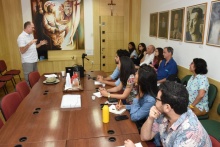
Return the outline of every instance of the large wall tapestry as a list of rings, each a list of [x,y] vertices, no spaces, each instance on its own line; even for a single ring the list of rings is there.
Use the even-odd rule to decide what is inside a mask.
[[[84,13],[83,0],[31,0],[32,16],[33,22],[35,25],[35,38],[39,41],[45,39],[49,42],[46,48],[42,49],[39,50],[39,54],[40,54],[46,50],[73,50],[84,49]]]

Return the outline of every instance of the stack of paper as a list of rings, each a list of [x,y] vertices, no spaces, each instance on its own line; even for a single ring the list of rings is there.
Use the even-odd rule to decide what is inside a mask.
[[[95,92],[97,93],[93,93],[93,95],[99,98],[103,97],[102,96],[100,92]]]
[[[119,114],[120,115],[126,111],[126,109],[117,110],[115,106],[116,105],[111,105],[109,108],[109,112],[116,114]]]
[[[61,104],[61,108],[77,108],[81,107],[81,96],[79,95],[63,95]]]

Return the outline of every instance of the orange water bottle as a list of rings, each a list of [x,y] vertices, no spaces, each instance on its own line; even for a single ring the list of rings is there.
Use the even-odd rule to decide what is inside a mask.
[[[108,123],[109,121],[109,108],[107,103],[106,105],[104,105],[102,109],[103,123]]]

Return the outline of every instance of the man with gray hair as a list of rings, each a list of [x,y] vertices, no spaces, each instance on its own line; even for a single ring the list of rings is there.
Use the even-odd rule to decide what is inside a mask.
[[[153,62],[154,57],[154,53],[155,49],[154,45],[150,45],[146,48],[148,49],[144,52],[144,55],[140,62],[140,66],[144,64],[148,64],[147,65]]]
[[[172,56],[173,54],[173,48],[171,47],[165,47],[163,51],[163,55],[165,59],[162,61],[158,68],[157,73],[157,77],[158,83],[160,83],[165,82],[167,78],[171,75],[177,75],[178,69],[177,70],[177,65],[175,61]]]

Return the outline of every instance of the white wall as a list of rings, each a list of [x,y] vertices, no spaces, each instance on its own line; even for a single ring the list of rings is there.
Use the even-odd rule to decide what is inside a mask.
[[[220,48],[206,45],[206,40],[209,17],[211,4],[210,0],[142,0],[141,9],[141,28],[140,41],[146,43],[146,45],[152,44],[156,47],[163,47],[170,46],[174,48],[174,59],[176,60],[177,64],[183,67],[188,68],[193,59],[197,57],[205,59],[208,65],[208,71],[209,69],[207,76],[218,81],[220,81]],[[202,44],[185,43],[185,42],[176,41],[161,39],[149,36],[150,13],[158,12],[175,9],[178,8],[186,7],[198,4],[205,3],[207,2],[207,9],[206,22],[204,38],[204,43]]]
[[[94,41],[93,36],[93,7],[92,0],[84,0],[84,19],[85,37],[85,48],[86,52],[90,55],[93,55],[93,51],[94,47],[93,44]],[[23,22],[30,21],[32,21],[31,8],[30,0],[21,0],[22,10]]]

